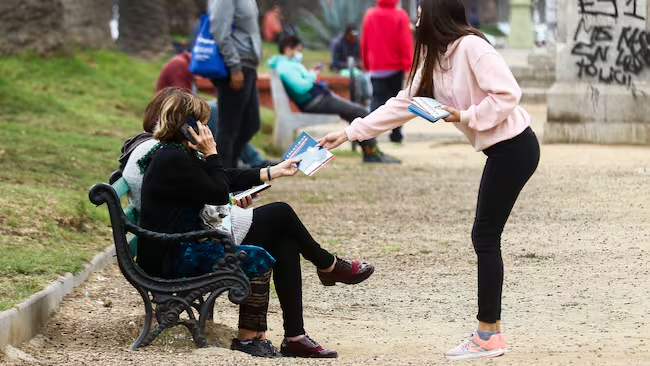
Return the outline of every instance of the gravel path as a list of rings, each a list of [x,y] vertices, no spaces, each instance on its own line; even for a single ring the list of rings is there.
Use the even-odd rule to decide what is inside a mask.
[[[399,149],[386,149],[405,160],[402,166],[362,166],[357,158],[339,157],[312,178],[301,177],[275,183],[264,201],[283,200],[291,203],[315,236],[324,246],[343,255],[372,261],[377,266],[374,276],[359,286],[321,287],[310,264],[303,263],[306,329],[319,342],[340,352],[339,360],[259,360],[218,347],[195,350],[184,331],[167,331],[153,346],[137,351],[127,351],[142,322],[141,300],[114,265],[95,275],[64,302],[39,336],[18,350],[8,349],[2,360],[9,365],[140,365],[145,363],[175,365],[431,365],[448,363],[441,355],[475,329],[476,296],[475,259],[469,235],[484,157],[466,145],[438,145],[427,143],[411,143]],[[649,271],[650,237],[650,148],[543,145],[541,167],[521,195],[503,235],[503,249],[506,271],[503,305],[503,324],[510,353],[485,363],[511,365],[595,364],[650,365],[650,323],[646,318],[650,301]],[[237,308],[221,298],[214,316],[218,323],[210,326],[211,343],[228,346],[236,325]],[[278,299],[272,299],[270,310],[270,338],[279,346],[282,334]]]

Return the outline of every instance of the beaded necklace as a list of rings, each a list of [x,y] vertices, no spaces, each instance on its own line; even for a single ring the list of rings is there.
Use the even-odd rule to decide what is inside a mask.
[[[157,150],[166,148],[170,148],[185,152],[196,158],[198,160],[202,160],[198,152],[193,150],[191,151],[182,144],[177,142],[170,142],[162,143],[158,142],[141,158],[137,162],[141,174],[143,175],[151,161],[152,156]]]

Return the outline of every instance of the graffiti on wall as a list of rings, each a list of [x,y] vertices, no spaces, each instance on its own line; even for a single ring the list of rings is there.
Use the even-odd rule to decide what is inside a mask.
[[[624,85],[634,91],[634,81],[642,72],[650,72],[650,32],[646,31],[645,0],[577,0],[580,19],[574,33],[573,40],[574,44],[571,53],[575,58],[578,78],[592,80],[599,83]]]

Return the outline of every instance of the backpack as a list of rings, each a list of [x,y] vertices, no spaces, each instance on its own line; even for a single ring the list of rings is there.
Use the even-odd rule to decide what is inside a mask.
[[[196,38],[194,42],[189,69],[193,74],[212,79],[223,79],[229,76],[228,70],[220,53],[218,46],[210,33],[210,22],[208,14],[201,15],[201,17]]]

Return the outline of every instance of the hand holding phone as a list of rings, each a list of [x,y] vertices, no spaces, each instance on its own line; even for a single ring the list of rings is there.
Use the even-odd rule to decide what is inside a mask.
[[[247,190],[243,192],[241,192],[234,196],[234,199],[238,201],[248,196],[253,196],[257,195],[261,192],[271,187],[271,185],[267,183],[266,183],[259,185]]]
[[[186,123],[181,126],[181,132],[186,139],[190,142],[196,146],[197,142],[192,135],[189,130],[189,128],[195,129],[194,130],[197,135],[201,133],[200,132],[196,119],[192,116],[189,116],[186,121]]]
[[[183,130],[190,136],[184,136],[188,139],[189,147],[200,152],[204,154],[206,158],[211,155],[218,154],[217,150],[216,143],[212,134],[209,128],[199,122],[196,125],[196,129],[192,127],[188,124],[187,130]],[[198,133],[195,131],[198,130]]]

